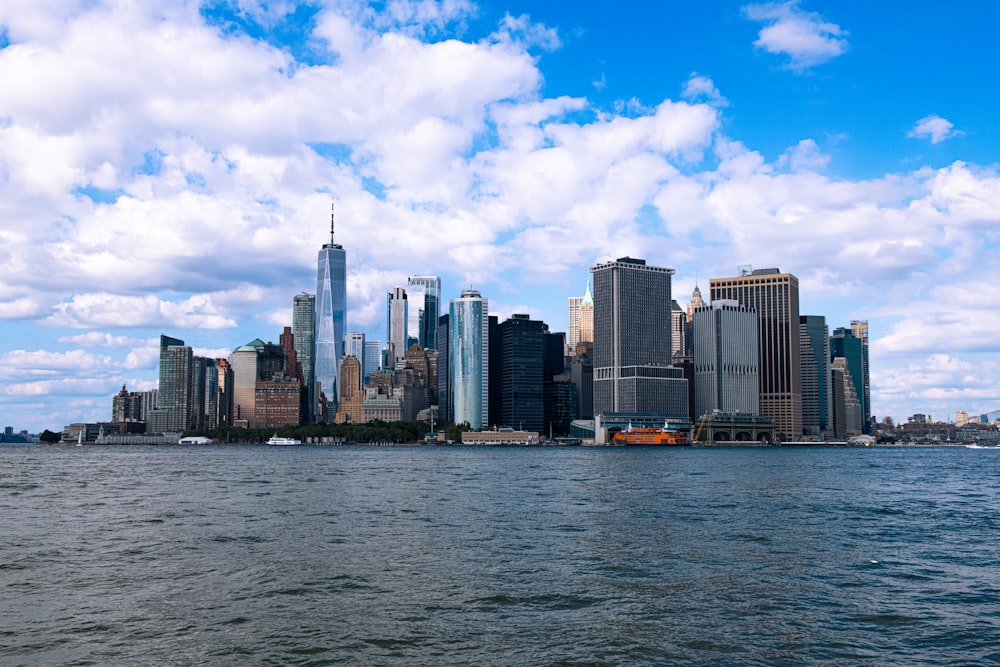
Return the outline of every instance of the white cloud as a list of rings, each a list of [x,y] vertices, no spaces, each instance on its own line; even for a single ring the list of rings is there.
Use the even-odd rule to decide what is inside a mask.
[[[799,8],[797,0],[781,3],[767,3],[746,5],[743,9],[745,16],[751,20],[767,24],[760,31],[754,45],[771,53],[789,57],[788,67],[794,71],[801,71],[830,60],[843,54],[848,49],[847,33],[838,25],[824,21],[819,14],[804,11]]]
[[[693,71],[685,84],[682,95],[686,99],[692,101],[699,101],[703,100],[715,106],[720,107],[728,106],[728,101],[721,93],[710,78],[700,75]]]
[[[91,331],[86,333],[67,336],[62,336],[57,339],[57,343],[80,345],[87,347],[124,348],[130,348],[138,346],[153,346],[158,347],[158,339],[143,339],[111,334],[106,332]]]
[[[120,327],[153,326],[212,329],[236,326],[236,321],[218,310],[213,302],[211,294],[198,294],[179,301],[165,301],[152,296],[125,296],[105,293],[78,294],[59,305],[46,322],[53,326],[80,328],[115,326]]]
[[[953,137],[962,135],[962,132],[954,129],[953,123],[935,114],[931,114],[916,122],[913,128],[908,132],[907,136],[914,138],[925,138],[930,140],[932,144],[936,144]]]

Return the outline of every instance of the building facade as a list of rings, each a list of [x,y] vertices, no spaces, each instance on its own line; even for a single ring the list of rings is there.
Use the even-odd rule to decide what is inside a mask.
[[[194,369],[192,349],[184,344],[183,340],[161,335],[160,344],[159,378],[157,407],[148,417],[147,430],[152,432],[181,431],[191,428],[194,422]]]
[[[757,313],[732,300],[718,300],[694,310],[692,325],[694,354],[693,358],[695,413],[696,418],[716,410],[724,413],[758,415],[760,410],[759,393],[759,353]]]
[[[397,286],[387,293],[387,333],[387,341],[391,345],[392,359],[391,367],[394,367],[396,362],[400,361],[409,345],[408,327],[409,305],[407,292],[404,288]]]
[[[448,362],[448,380],[449,404],[452,421],[459,424],[466,423],[477,430],[489,423],[489,387],[490,377],[489,348],[490,344],[488,302],[479,292],[471,289],[462,292],[460,298],[451,300],[449,308]]]
[[[343,355],[344,335],[346,331],[346,252],[343,247],[335,242],[334,229],[334,216],[331,204],[331,220],[330,241],[318,252],[315,312],[314,395],[316,399],[311,406],[312,415],[317,419],[326,414],[326,409],[320,407],[323,397],[335,407],[337,398],[339,365]]]
[[[735,300],[745,307],[755,310],[758,316],[760,355],[760,414],[774,421],[779,438],[792,441],[802,435],[802,393],[801,386],[799,289],[797,277],[774,268],[746,271],[738,277],[710,279],[711,300]]]
[[[594,266],[591,270],[593,279],[594,319],[593,364],[593,413],[644,413],[682,419],[688,419],[688,386],[680,370],[671,365],[672,345],[670,313],[672,269],[648,266],[644,260],[627,257]]]
[[[494,421],[501,426],[541,432],[544,427],[545,337],[547,328],[544,322],[531,319],[529,315],[515,314],[499,325],[500,365],[499,383],[501,395],[499,403],[500,414],[494,417]],[[562,341],[558,339],[560,356],[562,352]]]
[[[419,302],[415,304],[411,301],[411,306],[418,310],[417,329],[409,331],[411,336],[416,335],[420,347],[435,349],[437,338],[437,327],[440,314],[441,292],[441,282],[439,277],[433,276],[411,276],[408,280],[408,291],[415,293],[419,291],[420,295]]]
[[[820,435],[833,430],[832,402],[830,396],[832,382],[830,364],[829,330],[824,316],[802,315],[800,319],[801,341],[803,434]]]
[[[304,388],[305,398],[305,412],[303,416],[304,421],[310,421],[313,417],[313,411],[312,406],[316,406],[314,357],[315,353],[315,330],[316,298],[314,294],[302,293],[293,297],[292,328],[296,357],[302,369],[302,375],[301,380]]]

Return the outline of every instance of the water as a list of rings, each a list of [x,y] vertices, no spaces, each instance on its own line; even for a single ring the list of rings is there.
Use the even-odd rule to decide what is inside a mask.
[[[1000,664],[1000,451],[957,448],[546,448],[84,447],[0,446],[0,665],[211,664],[601,665],[646,664],[785,665]]]

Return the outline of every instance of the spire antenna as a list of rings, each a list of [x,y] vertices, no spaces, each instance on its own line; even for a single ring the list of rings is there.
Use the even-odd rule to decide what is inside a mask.
[[[331,198],[331,227],[330,234],[331,232],[330,243],[331,245],[335,244],[334,232],[335,222],[335,201]]]

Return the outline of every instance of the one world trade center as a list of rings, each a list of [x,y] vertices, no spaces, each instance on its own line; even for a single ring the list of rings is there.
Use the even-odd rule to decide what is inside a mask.
[[[312,408],[314,421],[327,421],[336,409],[338,390],[338,376],[340,363],[343,357],[346,309],[346,253],[342,246],[336,243],[334,235],[334,211],[331,203],[331,226],[329,243],[324,245],[318,254],[316,299],[315,304],[315,394],[317,399]]]

